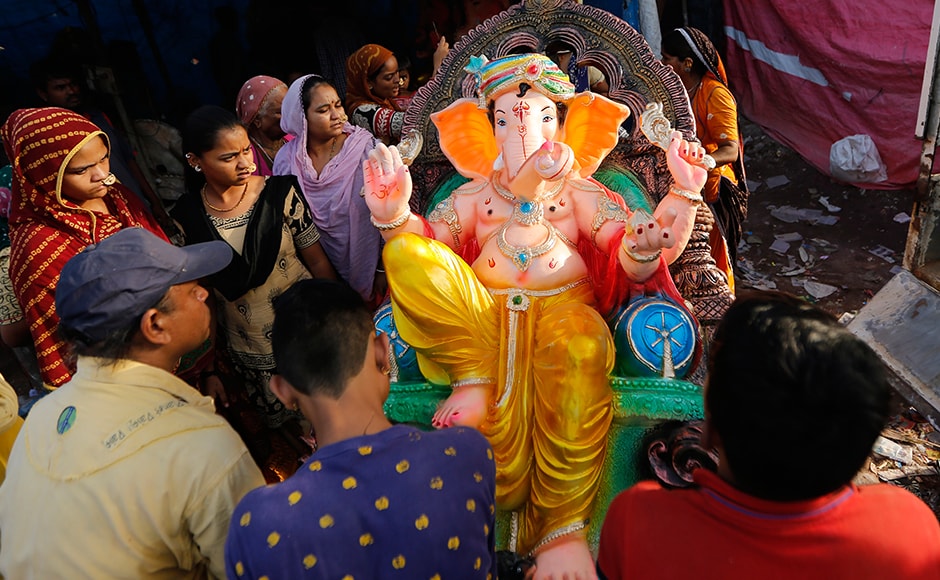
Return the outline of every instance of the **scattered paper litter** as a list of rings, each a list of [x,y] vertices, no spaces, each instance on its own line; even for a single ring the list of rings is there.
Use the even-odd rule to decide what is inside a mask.
[[[829,212],[836,213],[841,211],[841,207],[830,204],[828,197],[824,196],[820,196],[819,199],[820,204],[824,206]]]
[[[777,239],[771,244],[770,248],[771,250],[781,254],[785,254],[790,248],[790,243],[779,239]]]
[[[893,221],[903,224],[911,221],[911,217],[907,213],[903,212],[900,212],[893,217]]]
[[[840,219],[836,216],[824,215],[822,210],[802,208],[797,208],[786,205],[777,207],[769,207],[771,215],[778,220],[788,223],[794,223],[800,221],[808,222],[812,224],[833,225]]]
[[[788,184],[790,181],[788,177],[783,175],[776,176],[770,177],[765,181],[769,189],[774,189],[781,186]]]
[[[884,260],[889,263],[894,263],[897,261],[894,257],[895,254],[893,250],[882,245],[879,245],[869,250],[869,253]]]
[[[804,289],[815,298],[818,299],[824,298],[830,295],[836,291],[837,287],[822,283],[808,280],[804,284]]]
[[[788,233],[776,234],[774,236],[776,240],[780,240],[786,242],[796,242],[800,241],[804,238],[800,233],[796,232],[786,232]]]

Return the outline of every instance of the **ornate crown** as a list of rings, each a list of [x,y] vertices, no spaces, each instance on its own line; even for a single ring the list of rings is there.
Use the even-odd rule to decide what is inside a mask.
[[[574,97],[574,85],[568,80],[568,75],[559,69],[557,65],[546,56],[539,54],[522,54],[509,56],[490,61],[484,56],[472,56],[469,65],[464,69],[475,76],[480,109],[485,108],[488,102],[508,90],[515,90],[519,83],[526,82],[539,92],[555,101],[566,101]]]

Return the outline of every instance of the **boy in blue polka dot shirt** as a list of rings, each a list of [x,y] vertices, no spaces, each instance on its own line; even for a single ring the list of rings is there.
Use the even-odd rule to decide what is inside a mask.
[[[389,390],[387,337],[374,331],[372,316],[357,293],[336,282],[310,280],[297,283],[276,301],[273,343],[278,372],[270,383],[273,393],[288,407],[300,410],[315,428],[319,448],[296,474],[282,483],[250,492],[237,507],[232,519],[225,551],[228,578],[387,578],[492,579],[497,575],[494,554],[495,466],[489,442],[475,430],[462,427],[427,433],[405,425],[392,425],[382,412]]]

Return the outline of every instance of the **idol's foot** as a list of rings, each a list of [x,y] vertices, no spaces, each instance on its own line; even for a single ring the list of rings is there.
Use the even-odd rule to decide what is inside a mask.
[[[581,534],[571,534],[554,541],[538,552],[535,558],[535,564],[533,580],[597,580],[596,567],[586,540]]]
[[[454,426],[467,426],[476,428],[481,425],[486,415],[490,385],[469,385],[455,389],[451,395],[443,402],[433,417],[431,423],[436,428],[442,428]]]

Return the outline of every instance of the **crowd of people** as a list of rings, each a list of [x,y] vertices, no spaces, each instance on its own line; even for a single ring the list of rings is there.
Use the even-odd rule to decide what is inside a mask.
[[[399,142],[412,88],[407,59],[375,43],[351,53],[341,84],[312,73],[285,80],[259,75],[245,81],[232,108],[204,105],[189,113],[181,129],[187,189],[168,214],[143,175],[127,143],[105,114],[85,106],[76,74],[46,61],[36,68],[36,93],[48,106],[15,111],[0,128],[11,179],[9,200],[0,195],[0,215],[9,217],[9,251],[0,254],[0,335],[9,346],[32,347],[43,393],[24,422],[6,418],[16,394],[0,379],[0,468],[7,467],[0,495],[0,573],[7,577],[298,577],[311,571],[318,577],[496,578],[497,461],[517,445],[452,419],[468,408],[451,402],[435,415],[436,432],[391,423],[382,410],[389,393],[390,337],[374,330],[373,313],[389,295],[382,249],[409,228],[461,246],[477,233],[441,219],[424,221],[396,206],[378,220],[364,193],[380,186],[382,167],[402,164],[391,145]],[[603,526],[595,572],[598,578],[675,577],[694,573],[715,578],[837,576],[935,578],[940,572],[940,527],[930,510],[910,494],[887,486],[857,487],[851,482],[887,418],[889,387],[883,368],[871,350],[819,309],[779,293],[755,293],[737,299],[714,334],[705,390],[706,442],[719,452],[718,471],[698,470],[694,489],[669,491],[644,482],[617,497]],[[736,234],[747,210],[740,198],[722,199],[723,191],[744,181],[736,106],[718,53],[703,32],[685,27],[663,37],[663,58],[686,87],[702,148],[715,160],[702,193],[720,220],[711,240],[713,255],[732,280]],[[431,263],[393,252],[395,271],[422,270],[392,280],[393,290],[418,297],[442,284]],[[610,89],[601,70],[573,65],[569,46],[558,45],[549,54],[578,88],[604,94]],[[829,467],[815,477],[780,461],[805,448],[821,449]],[[417,298],[407,307],[395,304],[403,321],[464,315],[435,311]],[[544,452],[546,464],[516,466],[519,481],[542,469],[544,486],[563,457]],[[598,244],[615,238],[613,213],[588,231]],[[432,41],[435,72],[450,48],[445,37]],[[658,267],[664,244],[652,260],[624,246],[635,263]],[[679,537],[686,557],[656,557]],[[500,344],[496,337],[493,352],[473,363],[495,366]],[[602,439],[610,420],[608,399],[605,418],[591,421]],[[754,423],[754,408],[766,409],[773,416]],[[606,375],[611,366],[604,356],[596,372]],[[458,395],[480,390],[469,382]]]

